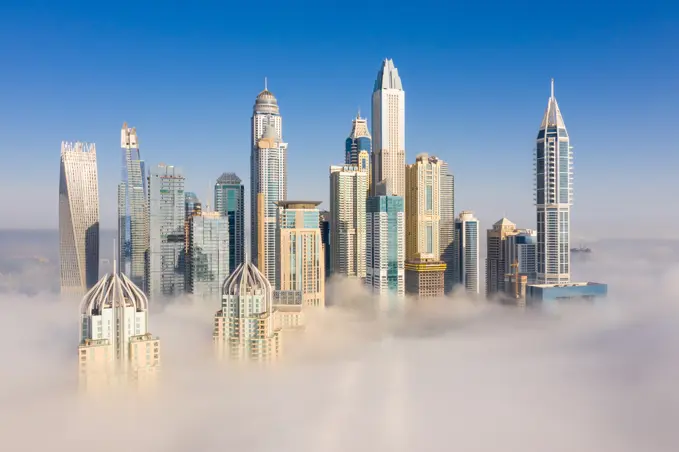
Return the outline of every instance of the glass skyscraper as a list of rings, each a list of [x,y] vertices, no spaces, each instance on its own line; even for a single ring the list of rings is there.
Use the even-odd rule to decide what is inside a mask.
[[[471,293],[479,294],[480,290],[479,265],[479,221],[474,217],[472,212],[467,211],[463,211],[456,220],[455,227],[454,247],[455,251],[454,270],[455,284],[459,284],[464,286],[466,292]]]
[[[184,293],[185,285],[184,263],[185,251],[185,207],[184,178],[180,169],[176,167],[162,164],[153,169],[149,177],[149,247],[147,269],[147,290],[152,300],[159,296],[172,296]]]
[[[453,247],[454,237],[454,225],[455,221],[454,210],[454,177],[448,166],[447,162],[441,161],[441,168],[440,197],[440,220],[439,224],[440,244],[440,253],[441,259],[446,265],[446,269],[444,275],[444,291],[446,294],[452,291],[454,280],[454,251]]]
[[[214,189],[214,202],[215,210],[228,219],[229,237],[229,268],[233,270],[244,261],[245,238],[244,233],[244,186],[240,178],[234,173],[223,173],[217,180]]]
[[[186,262],[188,266],[187,273],[188,292],[204,298],[219,300],[222,286],[229,274],[229,226],[227,217],[223,216],[218,212],[203,212],[190,217]]]
[[[537,275],[538,283],[555,284],[562,284],[570,282],[570,207],[572,203],[572,185],[573,181],[572,154],[568,134],[554,94],[554,81],[552,80],[550,98],[538,134],[535,155],[535,199],[537,214]]]
[[[381,183],[374,187],[378,195],[368,198],[366,209],[366,275],[365,284],[377,295],[393,295],[400,298],[405,296],[405,225],[404,202],[403,197],[386,195],[387,191],[385,184]]]
[[[141,160],[136,127],[128,128],[124,122],[121,132],[122,166],[122,176],[118,188],[118,260],[121,272],[128,276],[133,283],[139,287],[145,287],[145,257],[148,247],[148,212],[147,205],[148,199],[147,186],[144,181],[145,171],[145,163]]]

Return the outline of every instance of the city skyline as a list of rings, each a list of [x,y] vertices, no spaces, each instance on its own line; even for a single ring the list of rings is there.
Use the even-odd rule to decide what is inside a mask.
[[[234,171],[245,179],[250,168],[239,156],[248,149],[247,119],[242,117],[267,76],[271,89],[287,109],[285,139],[291,143],[289,197],[300,198],[311,187],[327,209],[328,189],[324,173],[329,157],[342,151],[348,122],[359,108],[368,116],[372,86],[381,59],[393,58],[408,94],[405,149],[410,156],[426,151],[450,163],[458,182],[457,199],[460,209],[472,208],[483,224],[489,225],[503,215],[531,228],[535,209],[520,194],[531,187],[530,158],[538,125],[535,112],[543,110],[550,77],[555,78],[574,147],[577,176],[572,222],[575,243],[609,233],[624,237],[648,232],[635,223],[622,221],[627,213],[620,206],[603,213],[598,207],[607,201],[607,191],[600,183],[600,175],[611,161],[648,182],[632,189],[620,171],[609,175],[630,203],[639,205],[652,196],[661,203],[672,202],[671,169],[679,159],[656,141],[670,125],[677,92],[665,88],[677,72],[677,63],[665,56],[676,31],[667,27],[667,10],[648,9],[625,19],[624,10],[600,15],[596,27],[577,27],[573,11],[558,14],[559,34],[546,38],[531,25],[542,16],[526,5],[520,5],[520,22],[509,28],[499,10],[477,19],[471,11],[457,15],[446,5],[433,20],[448,25],[419,28],[424,12],[417,11],[398,37],[377,28],[369,43],[333,40],[322,33],[316,41],[301,40],[300,30],[281,30],[275,49],[287,48],[286,52],[272,52],[270,69],[257,63],[259,58],[252,48],[265,41],[236,22],[240,11],[225,19],[221,11],[209,11],[227,22],[197,25],[205,10],[182,18],[181,28],[193,37],[179,44],[164,29],[146,27],[124,37],[107,26],[98,27],[98,34],[64,33],[61,24],[72,20],[83,21],[93,13],[65,7],[51,15],[30,18],[44,31],[35,33],[17,25],[30,16],[28,6],[2,16],[8,25],[3,29],[18,45],[0,44],[13,71],[1,75],[0,91],[8,106],[0,115],[9,134],[0,151],[7,161],[5,180],[25,196],[26,204],[36,207],[0,221],[0,228],[57,228],[57,213],[52,203],[54,147],[63,139],[79,139],[98,143],[102,228],[116,228],[116,189],[120,162],[117,130],[124,121],[136,125],[142,137],[143,158],[152,166],[164,161],[183,166],[198,192],[223,171]],[[313,35],[346,19],[347,12],[337,11],[331,17],[308,13],[318,19],[306,33]],[[72,56],[71,48],[82,49],[78,59],[93,72],[66,75],[57,69]],[[678,234],[663,226],[678,220],[679,212],[661,211],[651,233],[660,237]],[[135,49],[136,72],[124,70],[117,62],[131,49]],[[544,66],[534,54],[555,51],[563,56],[556,65]],[[320,91],[330,107],[320,116],[308,119]],[[136,28],[118,12],[107,15],[109,23]],[[503,119],[487,134],[485,119],[490,110]],[[30,158],[37,179],[30,182],[20,177]],[[607,137],[599,131],[614,126],[632,133]],[[151,10],[138,7],[135,18],[150,21]],[[91,106],[60,114],[60,104]],[[396,11],[379,11],[384,18],[396,19]],[[175,68],[176,56],[184,59],[187,68]],[[273,9],[288,18],[292,12],[278,6]],[[103,108],[95,115],[87,113],[95,105]],[[655,160],[666,160],[668,164],[656,169]],[[492,192],[491,187],[504,186],[502,194]],[[523,31],[518,35],[510,31],[518,25]],[[350,66],[337,65],[337,61],[352,61]],[[28,53],[35,56],[28,62],[21,58]],[[170,13],[169,24],[179,20]],[[29,125],[40,134],[27,133]],[[498,164],[487,167],[487,158]],[[616,115],[598,114],[606,109]],[[497,39],[505,32],[510,39]],[[445,102],[445,109],[432,108]],[[373,5],[366,12],[378,12]]]

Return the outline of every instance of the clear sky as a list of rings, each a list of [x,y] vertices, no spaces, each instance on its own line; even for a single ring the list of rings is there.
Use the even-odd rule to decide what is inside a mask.
[[[535,227],[532,188],[532,154],[538,127],[548,100],[550,77],[556,78],[556,93],[575,151],[575,202],[572,227],[575,239],[650,234],[677,236],[678,146],[670,131],[679,131],[677,105],[679,98],[679,6],[670,1],[622,2],[305,2],[59,2],[3,2],[0,8],[0,146],[2,186],[8,204],[0,218],[0,228],[57,228],[60,141],[64,140],[92,141],[97,144],[102,227],[115,228],[116,183],[120,175],[120,128],[124,121],[138,129],[142,155],[150,166],[162,162],[184,168],[188,188],[204,199],[214,181],[223,171],[236,171],[249,184],[249,134],[252,106],[266,76],[283,114],[283,137],[289,144],[289,198],[317,198],[328,204],[328,166],[343,162],[343,145],[358,107],[369,118],[372,87],[382,59],[393,58],[406,90],[406,161],[425,151],[449,161],[456,177],[456,209],[474,209],[485,228],[504,215],[523,227]],[[653,219],[640,221],[641,211]]]

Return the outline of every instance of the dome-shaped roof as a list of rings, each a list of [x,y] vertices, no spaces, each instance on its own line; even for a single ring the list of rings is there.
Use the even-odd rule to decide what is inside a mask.
[[[273,290],[271,284],[255,265],[247,261],[238,266],[229,276],[224,282],[222,289],[222,295],[244,295],[248,293],[253,293],[259,289],[265,293],[269,293]]]
[[[256,103],[261,104],[270,104],[277,105],[277,100],[273,94],[267,88],[259,93],[256,99]]]

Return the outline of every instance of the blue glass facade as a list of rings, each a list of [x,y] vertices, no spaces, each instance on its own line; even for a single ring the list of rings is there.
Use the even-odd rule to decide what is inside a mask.
[[[371,137],[361,136],[354,138],[350,137],[346,139],[345,146],[345,164],[350,165],[359,165],[358,156],[361,151],[367,151],[369,154],[371,151],[371,146],[372,142]],[[366,168],[361,168],[364,170]]]
[[[229,242],[229,268],[233,270],[243,262],[245,241],[244,230],[244,186],[236,174],[232,173],[224,173],[217,181],[214,188],[214,201],[215,211],[228,218]]]
[[[405,245],[404,240],[404,199],[399,196],[376,196],[368,198],[366,211],[367,221],[367,230],[366,263],[367,271],[366,284],[372,286],[374,293],[390,293],[401,296],[405,291],[404,282]]]

